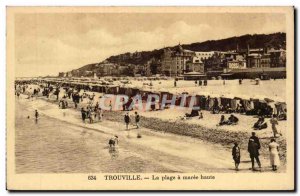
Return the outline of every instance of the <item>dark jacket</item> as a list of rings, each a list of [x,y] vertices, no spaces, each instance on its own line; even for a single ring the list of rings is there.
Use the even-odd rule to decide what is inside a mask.
[[[258,144],[254,142],[249,141],[248,146],[248,151],[250,155],[250,157],[255,157],[259,156]]]
[[[232,155],[234,159],[235,159],[240,157],[240,148],[238,146],[234,146],[232,149]]]
[[[253,139],[256,144],[257,144],[259,150],[261,147],[260,142],[258,137],[256,136],[252,136],[248,139]]]
[[[129,115],[125,115],[124,118],[125,123],[129,124],[128,123],[130,122],[130,119]]]

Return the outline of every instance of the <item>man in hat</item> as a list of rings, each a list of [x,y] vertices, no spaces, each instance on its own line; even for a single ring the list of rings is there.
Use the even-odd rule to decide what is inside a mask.
[[[254,170],[254,159],[255,159],[259,167],[260,168],[261,168],[261,164],[259,159],[259,155],[260,143],[258,137],[255,136],[255,132],[252,132],[252,136],[249,138],[248,149],[249,154],[251,159],[252,166],[252,170]]]
[[[248,139],[253,139],[254,141],[258,146],[258,150],[259,150],[261,146],[260,143],[259,138],[257,137],[255,132],[250,133],[252,134],[250,138]]]

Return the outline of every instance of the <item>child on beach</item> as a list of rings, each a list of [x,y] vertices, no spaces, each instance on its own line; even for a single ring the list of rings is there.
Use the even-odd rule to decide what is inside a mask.
[[[109,143],[108,143],[110,148],[114,148],[116,144],[117,145],[119,141],[118,138],[118,137],[116,134],[113,139],[112,137],[109,141]]]
[[[240,146],[239,148],[237,141],[236,143],[235,141],[234,146],[232,149],[232,156],[235,163],[235,167],[236,171],[240,170],[238,169],[240,162]]]

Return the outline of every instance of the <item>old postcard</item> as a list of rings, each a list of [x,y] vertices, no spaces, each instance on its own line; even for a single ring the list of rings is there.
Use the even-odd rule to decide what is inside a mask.
[[[295,156],[294,101],[294,7],[7,7],[7,180],[7,190],[240,190],[280,190],[291,191],[295,189]]]

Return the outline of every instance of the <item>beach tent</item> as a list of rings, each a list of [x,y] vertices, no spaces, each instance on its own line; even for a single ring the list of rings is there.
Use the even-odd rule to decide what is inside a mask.
[[[114,85],[109,85],[111,86],[107,86],[107,93],[116,95],[117,93],[118,95],[119,87],[120,86]]]
[[[237,107],[237,105],[239,101],[236,99],[235,98],[232,94],[224,94],[226,95],[222,95],[220,98],[220,103],[219,101],[220,105],[221,105],[225,107],[225,106],[229,105],[229,107],[233,110],[235,110]]]
[[[254,107],[254,113],[258,115],[269,116],[271,116],[273,112],[273,111],[272,107],[269,105],[267,101],[266,101],[266,97],[262,95],[255,95],[252,99],[251,97],[251,101],[253,101]],[[269,102],[270,100],[271,99],[267,99]]]

